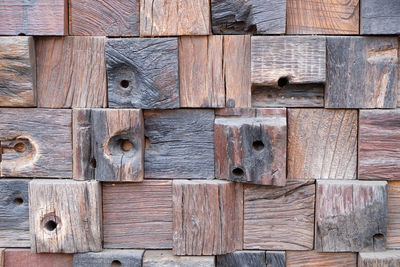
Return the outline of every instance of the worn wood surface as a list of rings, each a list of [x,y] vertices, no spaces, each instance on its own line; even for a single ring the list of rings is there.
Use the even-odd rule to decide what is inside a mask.
[[[387,218],[387,247],[393,249],[400,249],[400,181],[388,181],[388,200],[387,205],[388,209]]]
[[[57,109],[59,110],[22,108],[20,109],[0,109],[0,140],[2,149],[0,171],[0,177],[47,177],[67,178],[72,176],[72,159],[71,110]]]
[[[400,34],[400,1],[384,0],[377,1],[371,0],[361,0],[360,21],[360,28],[361,34],[365,35],[372,34],[376,35],[391,34]]]
[[[213,256],[174,256],[171,250],[146,250],[144,254],[143,261],[143,267],[155,267],[153,266],[162,267],[190,267],[194,266],[203,267],[213,267],[215,266],[214,262],[215,260]]]
[[[327,65],[325,99],[325,108],[395,108],[397,100],[396,93],[398,86],[398,38],[394,37],[384,37],[380,38],[372,37],[327,37]]]
[[[4,251],[5,249],[4,248],[0,248],[0,266],[3,267],[4,267]]]
[[[5,258],[4,267],[15,267],[19,266],[32,267],[73,267],[73,254],[66,254],[62,253],[56,254],[49,254],[45,253],[39,254],[32,253],[29,249],[6,249],[4,255],[5,253]]]
[[[35,45],[36,50],[38,106],[51,108],[106,107],[107,92],[104,47],[105,37],[99,37],[67,36],[62,38],[58,37],[48,37],[36,38]]]
[[[173,253],[176,255],[218,255],[227,253],[242,249],[243,241],[243,189],[242,184],[223,181],[210,180],[206,181],[200,180],[173,180]]]
[[[286,267],[286,252],[284,251],[266,251],[266,267]]]
[[[358,267],[393,267],[400,266],[400,251],[396,250],[386,250],[388,251],[376,252],[365,252],[359,253],[358,260]]]
[[[145,181],[141,183],[127,184],[119,184],[103,183],[103,212],[104,244],[104,248],[172,248],[172,181],[165,181],[155,180],[153,181]]]
[[[101,251],[102,247],[102,211],[101,209],[102,205],[100,184],[96,181],[79,182],[70,180],[34,180],[29,183],[29,216],[31,240],[31,249],[33,253],[71,253],[95,251]]]
[[[144,111],[145,133],[146,144],[145,149],[145,178],[214,178],[214,110],[186,109],[181,109],[179,110],[157,111]]]
[[[36,68],[34,42],[32,37],[19,36],[17,37],[0,37],[0,106],[5,107],[29,107],[36,106]]]
[[[235,251],[237,252],[230,253],[223,255],[217,256],[216,259],[216,267],[229,267],[233,266],[256,267],[265,267],[266,265],[266,260],[265,256],[266,256],[264,251]]]
[[[286,187],[269,187],[253,185],[244,185],[244,249],[292,250],[309,250],[313,248],[315,187],[313,180],[304,180],[302,181],[288,181]]]
[[[82,253],[74,254],[73,262],[75,267],[111,267],[123,266],[134,267],[142,267],[142,261],[144,250],[104,250],[100,252],[96,252]]]
[[[130,107],[148,109],[156,109],[179,108],[179,102],[178,54],[178,43],[177,38],[116,38],[114,39],[107,39],[106,46],[106,57],[108,81],[108,101],[110,107]]]
[[[339,110],[317,109],[288,109],[288,179],[357,179],[357,143],[358,121],[358,115],[356,110]]]
[[[286,256],[287,267],[303,267],[307,266],[330,267],[334,266],[337,267],[357,267],[357,253],[322,253],[314,251],[287,251]]]

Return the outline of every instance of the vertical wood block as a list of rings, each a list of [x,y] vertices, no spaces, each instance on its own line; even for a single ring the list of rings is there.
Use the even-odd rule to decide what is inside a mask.
[[[287,251],[287,267],[321,266],[350,267],[357,267],[357,253],[321,253],[314,251]]]
[[[358,260],[358,267],[391,267],[400,266],[400,251],[396,250],[386,250],[388,251],[376,252],[365,252],[359,253]]]
[[[108,81],[108,101],[110,107],[130,107],[148,109],[166,109],[179,107],[179,89],[178,66],[178,43],[177,38],[117,38],[115,39],[107,39],[106,46],[106,57]]]
[[[117,184],[103,183],[103,212],[104,244],[104,248],[148,248],[152,249],[159,248],[172,248],[172,181],[167,181],[153,180],[140,183],[130,184]]]
[[[303,181],[289,181],[285,187],[269,187],[253,185],[244,185],[244,249],[292,250],[309,250],[313,248],[314,226],[314,214],[315,186],[313,180]]]
[[[315,237],[315,250],[322,252],[343,252],[348,251],[352,252],[378,250],[385,249],[386,245],[387,199],[387,183],[378,181],[352,181],[318,180],[317,185],[316,208]]]
[[[102,248],[102,239],[101,222],[102,218],[101,205],[101,192],[100,185],[97,181],[84,182],[80,182],[69,180],[33,180],[29,185],[29,214],[31,241],[31,250],[35,253],[71,253],[95,251],[100,251]]]
[[[284,251],[266,251],[266,267],[286,267],[286,252]]]
[[[142,262],[144,250],[104,250],[101,252],[96,252],[82,253],[74,254],[74,267],[110,267],[121,266],[138,267],[142,267]]]
[[[400,34],[400,1],[384,0],[379,1],[369,0],[362,0],[361,3],[360,21],[361,25],[360,26],[361,34],[365,35],[369,35],[396,34]]]
[[[0,248],[0,266],[3,267],[4,267],[4,251],[5,249],[4,248]]]
[[[102,107],[106,106],[107,92],[104,47],[105,37],[90,37],[68,36],[66,37],[49,37],[37,38],[35,44],[36,48],[37,66],[37,78],[38,106],[51,108]]]
[[[266,260],[265,258],[266,256],[264,251],[237,251],[235,252],[218,256],[216,258],[216,267],[223,267],[240,266],[263,267],[267,266],[266,265]]]
[[[370,37],[327,37],[327,66],[325,98],[325,108],[395,108],[397,100],[398,76],[398,39],[395,37],[384,37],[380,38]]]
[[[393,249],[400,249],[400,181],[389,181],[388,184],[388,204],[387,202],[388,207],[387,230],[387,247]]]
[[[23,109],[0,109],[0,140],[2,149],[1,158],[1,177],[43,177],[66,178],[72,176],[72,148],[71,141],[72,137],[71,132],[71,110],[29,109],[25,108]]]
[[[215,265],[214,260],[215,262],[215,257],[211,256],[174,256],[171,250],[146,250],[144,254],[143,263],[143,267],[155,267],[153,266],[162,267],[177,267],[175,266],[184,267],[190,267],[194,266],[205,267],[214,267]]]
[[[36,68],[34,42],[32,37],[19,36],[17,37],[0,37],[0,106],[7,107],[29,107],[36,106]]]
[[[223,181],[179,180],[173,180],[173,253],[176,255],[218,255],[227,253],[242,249],[243,237],[243,189],[242,184]]]
[[[339,110],[317,109],[288,109],[288,179],[356,179],[357,171],[357,143],[358,121],[358,115],[356,110]]]
[[[58,254],[49,254],[45,253],[39,254],[32,253],[29,249],[6,249],[4,255],[5,253],[5,258],[4,267],[15,267],[19,266],[32,267],[73,267],[73,254],[66,254],[62,253]]]

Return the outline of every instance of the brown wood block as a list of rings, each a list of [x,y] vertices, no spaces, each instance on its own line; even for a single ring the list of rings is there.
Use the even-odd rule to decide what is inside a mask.
[[[173,253],[176,255],[220,255],[242,249],[243,241],[243,184],[223,181],[209,180],[173,180]]]
[[[89,181],[81,182],[69,180],[34,180],[29,183],[29,214],[31,241],[31,251],[34,253],[71,253],[95,251],[101,251],[102,247],[102,233],[101,228],[102,224],[101,197],[101,185],[96,181]]]
[[[287,267],[304,267],[308,266],[311,267],[315,266],[322,267],[357,267],[357,253],[322,253],[314,251],[287,251],[286,254]]]
[[[72,147],[71,142],[72,138],[71,129],[71,110],[66,110],[60,109],[56,110],[42,109],[21,108],[17,109],[0,109],[0,141],[2,149],[0,171],[2,177],[41,177],[68,178],[72,176]]]
[[[105,62],[104,47],[105,37],[92,37],[68,36],[66,37],[48,37],[36,38],[35,44],[36,48],[38,106],[51,108],[106,107],[107,91]]]
[[[215,267],[215,257],[211,256],[174,256],[171,250],[146,250],[144,254],[143,261],[143,267],[178,267],[176,266],[183,267],[190,267],[194,266],[205,267]]]
[[[74,267],[116,267],[120,266],[135,267],[142,267],[142,262],[144,250],[116,250],[104,250],[100,252],[96,252],[80,253],[74,255]]]
[[[396,250],[386,250],[388,251],[376,252],[365,252],[359,253],[358,260],[358,267],[393,267],[400,266],[400,251]]]
[[[56,254],[49,254],[45,253],[39,254],[32,253],[29,249],[6,249],[4,255],[5,253],[5,258],[4,267],[17,267],[21,266],[28,267],[73,267],[73,254],[62,254],[64,253]]]
[[[362,3],[360,13],[360,28],[361,34],[365,35],[369,35],[396,34],[400,34],[400,1],[384,0],[377,1],[371,0],[362,0]]]
[[[358,121],[358,115],[356,110],[339,110],[317,109],[288,109],[288,179],[356,179],[357,171],[357,143]]]
[[[400,181],[388,181],[388,200],[387,207],[388,205],[387,224],[387,247],[393,249],[400,249]]]

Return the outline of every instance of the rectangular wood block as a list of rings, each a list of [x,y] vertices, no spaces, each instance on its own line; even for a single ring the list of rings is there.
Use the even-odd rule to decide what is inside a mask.
[[[288,109],[288,179],[357,179],[357,145],[358,117],[357,110],[339,110],[317,109]]]
[[[115,108],[124,107],[128,107],[148,109],[167,109],[179,107],[179,88],[178,65],[178,42],[177,38],[115,38],[106,40],[106,56],[108,83],[108,100],[109,106]]]
[[[147,248],[153,249],[158,248],[172,248],[172,181],[163,181],[157,180],[149,181],[145,181],[141,183],[119,184],[103,183],[103,211],[104,245],[105,248]]]
[[[5,258],[4,267],[15,267],[19,266],[32,267],[73,267],[73,254],[66,254],[62,253],[58,254],[50,254],[46,253],[38,254],[33,253],[28,249],[6,249],[4,255],[5,253]]]
[[[215,265],[214,260],[215,262],[215,256],[177,256],[173,255],[172,250],[146,250],[144,254],[143,261],[143,267],[178,267],[176,266],[183,267],[190,267],[194,266],[205,267],[214,267]]]
[[[388,200],[387,207],[388,205],[387,224],[387,248],[394,249],[400,249],[400,181],[388,181]]]
[[[96,252],[82,253],[74,254],[74,267],[110,267],[121,266],[138,267],[142,267],[142,262],[144,250],[104,250],[100,252]]]
[[[266,251],[266,267],[286,267],[286,252],[284,251]]]
[[[106,107],[107,91],[104,47],[105,37],[67,36],[65,37],[44,37],[35,39],[37,63],[37,80],[38,102],[38,107],[61,108],[75,108]]]
[[[360,110],[359,151],[359,179],[373,179],[400,180],[400,109],[394,110]]]
[[[313,180],[305,180],[301,181],[288,181],[286,187],[271,187],[252,185],[244,185],[244,249],[279,250],[309,250],[313,248],[314,226],[314,216],[315,186]]]
[[[71,110],[60,109],[56,110],[44,109],[39,109],[21,108],[19,109],[0,109],[0,139],[2,152],[1,157],[1,177],[41,177],[68,178],[72,176],[72,157]]]
[[[36,69],[34,41],[32,37],[19,36],[17,37],[0,37],[0,106],[5,107],[31,107],[36,106]]]
[[[243,184],[230,182],[213,180],[173,180],[173,253],[176,255],[220,255],[242,249],[243,241]]]
[[[400,266],[400,251],[396,250],[386,250],[388,251],[376,252],[365,252],[359,253],[358,260],[358,267],[393,267]]]
[[[384,250],[386,246],[387,198],[387,183],[382,181],[359,181],[317,180],[315,236],[315,250],[322,252],[351,252]]]
[[[0,248],[0,266],[3,267],[4,267],[4,251],[5,249],[4,248]]]
[[[86,180],[95,179],[101,181],[125,182],[130,181],[142,181],[144,174],[144,125],[142,111],[138,109],[74,109],[73,112],[73,177],[77,180]]]
[[[291,267],[320,266],[324,266],[328,267],[332,266],[339,267],[357,267],[357,253],[322,253],[314,251],[287,251],[286,255],[287,263],[287,267]]]
[[[398,38],[394,37],[384,37],[380,38],[372,37],[327,37],[327,65],[325,99],[325,108],[395,108],[397,102],[398,76]]]
[[[235,251],[237,252],[230,253],[223,255],[217,256],[216,259],[216,267],[222,267],[241,266],[262,267],[266,267],[266,253],[263,251]]]
[[[386,0],[375,1],[373,0],[361,0],[360,23],[361,23],[360,28],[361,34],[366,35],[371,35],[396,34],[400,34],[400,1]]]
[[[31,241],[31,251],[34,253],[71,253],[95,251],[101,251],[102,247],[102,213],[101,185],[96,181],[89,181],[81,182],[69,180],[32,180],[29,185],[29,214]]]

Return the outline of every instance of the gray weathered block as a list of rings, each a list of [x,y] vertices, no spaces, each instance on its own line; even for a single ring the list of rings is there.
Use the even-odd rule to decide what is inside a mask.
[[[368,34],[380,35],[385,34],[400,34],[400,1],[396,0],[361,0],[360,21],[361,34],[365,35]]]
[[[144,254],[143,261],[143,267],[178,267],[176,266],[183,267],[190,267],[194,266],[201,267],[215,267],[215,256],[174,256],[171,250],[146,250]]]
[[[108,267],[112,266],[140,267],[142,266],[142,261],[144,250],[103,250],[102,252],[98,252],[82,253],[74,254],[74,267]]]
[[[386,250],[388,251],[376,252],[365,252],[359,253],[358,260],[358,267],[395,267],[400,266],[400,251],[398,250]]]
[[[286,255],[285,251],[266,251],[266,267],[286,267]]]
[[[217,256],[216,265],[216,267],[230,267],[232,266],[265,267],[266,261],[265,256],[266,256],[264,251],[235,251],[237,252],[230,253],[223,255]]]

